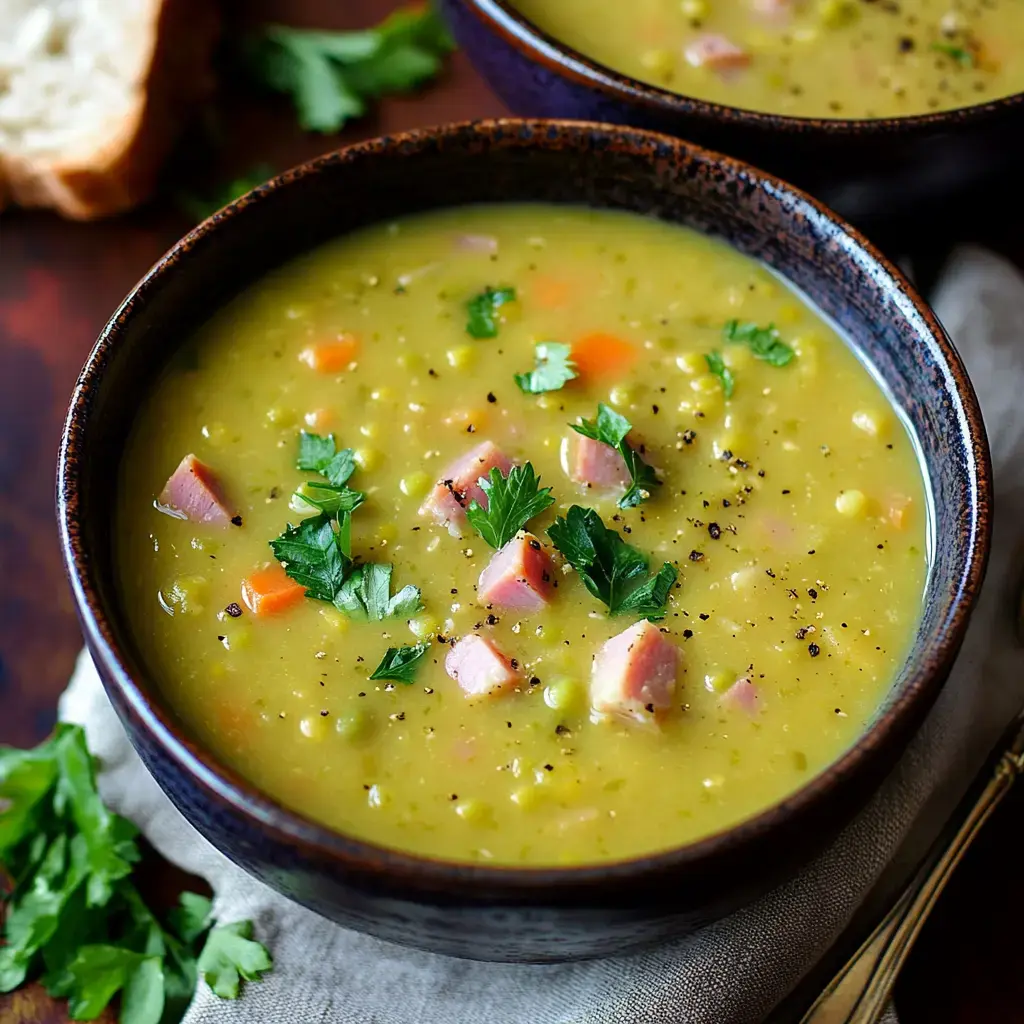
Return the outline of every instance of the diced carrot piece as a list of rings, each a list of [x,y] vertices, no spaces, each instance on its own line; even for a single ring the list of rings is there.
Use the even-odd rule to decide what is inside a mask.
[[[307,412],[304,416],[304,420],[307,426],[316,429],[321,429],[328,428],[336,422],[336,417],[333,409],[322,408],[318,408]]]
[[[301,601],[305,593],[305,588],[287,576],[282,566],[276,562],[266,568],[254,571],[251,575],[242,581],[242,597],[247,607],[257,616],[266,616],[284,611]]]
[[[339,334],[335,340],[309,346],[300,353],[299,359],[317,372],[325,374],[336,374],[346,369],[355,358],[358,350],[358,339],[350,334]]]
[[[217,723],[218,735],[229,738],[238,737],[250,732],[254,724],[254,718],[250,709],[240,705],[233,699],[225,699],[214,703],[213,708],[213,717]]]
[[[568,302],[571,291],[569,283],[562,278],[540,277],[531,283],[529,290],[529,298],[533,304],[545,309],[553,309],[564,307]]]
[[[572,358],[581,377],[605,377],[618,375],[626,371],[637,358],[638,351],[634,345],[614,335],[599,332],[587,335],[579,339],[572,347]]]
[[[903,529],[908,525],[912,503],[912,499],[905,496],[896,496],[891,500],[888,511],[888,519],[891,525],[898,529]]]

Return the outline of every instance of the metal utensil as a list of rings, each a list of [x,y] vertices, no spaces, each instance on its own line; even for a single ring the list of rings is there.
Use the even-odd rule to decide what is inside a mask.
[[[1024,770],[1024,715],[1023,711],[1010,728],[1008,741],[981,793],[968,801],[965,814],[955,816],[952,837],[947,833],[940,838],[925,863],[889,913],[835,976],[801,1020],[801,1024],[876,1024],[889,1001],[895,981],[932,909],[960,860],[986,821]]]
[[[888,914],[825,988],[801,1020],[799,1024],[877,1024],[890,998],[896,979],[927,919],[956,867],[982,827],[1024,770],[1024,714],[1022,710],[996,746],[997,758],[983,787],[975,794],[969,794],[955,812],[950,824],[933,847],[925,862]],[[1024,643],[1024,588],[1018,586],[1015,624],[1018,643]]]

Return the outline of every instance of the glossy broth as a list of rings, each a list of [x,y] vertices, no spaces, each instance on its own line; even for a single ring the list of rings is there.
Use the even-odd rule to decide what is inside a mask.
[[[116,534],[124,609],[152,676],[200,742],[280,802],[346,833],[421,854],[507,864],[581,864],[648,853],[724,830],[794,791],[848,748],[874,715],[905,659],[918,620],[927,567],[927,501],[913,443],[880,387],[830,325],[766,270],[716,241],[656,220],[605,211],[512,205],[452,210],[386,224],[338,240],[264,278],[213,317],[168,369],[142,408],[124,456]],[[479,607],[474,588],[492,550],[471,530],[459,539],[418,512],[424,494],[449,462],[483,439],[533,465],[558,502],[529,526],[538,537],[573,502],[590,507],[657,566],[665,559],[679,569],[661,628],[682,653],[676,703],[655,727],[591,718],[587,689],[592,659],[600,644],[637,620],[608,614],[569,569],[545,612],[526,615]],[[302,516],[289,508],[289,495],[311,475],[294,468],[300,429],[335,434],[360,463],[350,483],[368,496],[352,517],[353,555],[394,564],[394,587],[420,586],[425,610],[411,618],[356,623],[327,603],[307,598],[277,615],[255,617],[240,599],[241,580],[274,560],[268,542]],[[599,401],[628,417],[664,483],[632,510],[566,479],[559,451],[577,417],[593,418]],[[558,338],[571,343],[594,331],[611,332],[637,350],[633,366],[614,377],[590,376],[538,397],[521,394],[512,375],[533,365],[535,342]],[[190,451],[213,469],[240,515],[241,526],[206,526],[171,516],[154,501],[178,461]],[[449,642],[472,632],[488,636],[521,667],[522,685],[501,697],[469,700],[443,669]],[[731,320],[774,325],[796,356],[785,367],[758,360],[747,345],[723,340],[723,324]],[[502,307],[497,338],[477,340],[467,334],[465,302],[486,286],[514,286],[517,299]],[[386,650],[426,637],[433,644],[411,685],[368,680]],[[343,331],[359,340],[351,367],[324,375],[308,366],[308,346]],[[760,696],[754,713],[726,705],[722,696],[739,677],[752,680]],[[730,399],[705,356],[718,351],[735,381]]]

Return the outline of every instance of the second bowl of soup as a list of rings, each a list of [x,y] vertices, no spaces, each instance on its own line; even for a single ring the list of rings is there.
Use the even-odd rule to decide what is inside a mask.
[[[980,183],[1012,189],[1024,155],[1020,131],[1024,113],[1024,24],[1012,0],[958,6],[935,0],[904,0],[900,3],[848,0],[642,0],[630,5],[609,0],[440,0],[459,42],[487,80],[517,114],[597,119],[665,130],[740,156],[805,187],[845,216],[888,229],[895,218],[911,218],[919,235],[930,206],[945,219],[963,214],[965,223],[981,209]],[[959,204],[952,211],[946,201],[956,194]]]
[[[497,124],[360,146],[286,176],[198,230],[153,271],[100,342],[70,421],[62,476],[63,516],[87,628],[113,699],[155,775],[196,825],[243,865],[309,906],[388,937],[494,959],[554,959],[609,951],[676,932],[727,909],[799,862],[870,792],[933,697],[961,635],[986,543],[984,454],[971,393],[945,337],[896,276],[810,202],[727,162],[658,137],[597,127]],[[78,514],[86,495],[111,526],[104,540]],[[145,386],[137,412],[124,391],[129,379]],[[399,202],[387,180],[417,181]],[[358,184],[366,203],[341,201]]]

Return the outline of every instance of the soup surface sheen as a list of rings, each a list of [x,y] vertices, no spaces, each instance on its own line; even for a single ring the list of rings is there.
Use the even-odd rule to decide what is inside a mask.
[[[544,31],[583,54],[623,74],[684,95],[751,110],[807,117],[867,119],[913,115],[974,105],[1024,90],[1024,15],[1019,0],[634,0],[630,3],[587,0],[514,0],[514,5]]]
[[[145,663],[188,727],[209,748],[280,802],[347,833],[418,853],[507,864],[579,864],[648,853],[722,830],[792,792],[846,749],[874,715],[905,658],[918,620],[927,566],[927,501],[912,441],[879,386],[833,329],[795,294],[751,260],[689,230],[628,214],[539,206],[501,206],[438,212],[344,237],[269,275],[217,314],[175,360],[144,405],[124,456],[117,538],[124,606]],[[351,553],[358,560],[394,564],[393,589],[421,587],[424,611],[367,623],[301,593],[274,614],[254,614],[241,593],[242,581],[267,566],[284,577],[267,543],[316,510],[290,510],[292,491],[317,474],[295,468],[301,430],[334,435],[358,463],[349,483],[367,498],[351,515]],[[679,573],[653,637],[680,657],[672,706],[627,718],[592,715],[588,690],[593,656],[604,642],[639,622],[640,614],[612,615],[552,548],[546,529],[573,504],[592,509],[657,570],[665,561]],[[556,501],[528,527],[555,560],[556,586],[547,609],[530,614],[479,605],[476,585],[494,551],[472,528],[455,537],[418,508],[447,465],[485,439],[536,470]],[[629,442],[662,476],[639,507],[619,509],[618,495],[569,480],[561,452],[579,418],[594,419],[600,401],[630,420]],[[177,518],[155,500],[184,454],[193,453],[215,473],[237,520],[220,526]],[[519,681],[507,692],[471,700],[444,670],[451,643],[472,633],[486,637],[514,662]],[[513,375],[533,367],[537,342],[572,344],[580,377],[540,396],[521,393]],[[495,338],[469,336],[466,303],[488,286],[516,290],[495,312]],[[429,640],[411,683],[368,679],[387,650]],[[755,356],[755,342],[724,338],[723,324],[777,326],[761,336],[791,355],[783,366]],[[340,369],[319,358],[324,343],[348,345],[351,361]]]

